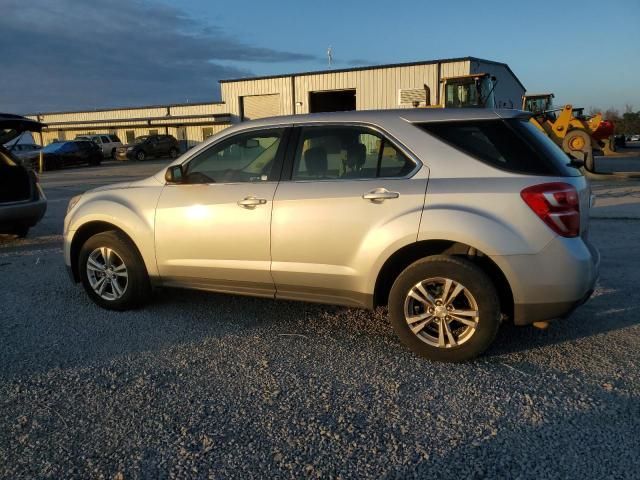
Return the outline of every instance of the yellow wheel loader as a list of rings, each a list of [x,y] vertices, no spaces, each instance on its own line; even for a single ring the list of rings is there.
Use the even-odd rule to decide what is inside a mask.
[[[569,104],[554,110],[552,100],[554,96],[551,92],[542,94],[530,94],[522,97],[522,109],[534,113],[530,121],[548,136],[567,153],[573,157],[584,161],[587,170],[592,171],[594,167],[593,151],[608,151],[608,138],[613,132],[612,122],[604,121],[600,113],[588,118],[584,116],[582,108],[575,108]]]
[[[494,92],[496,82],[496,78],[486,73],[478,73],[474,74],[454,77],[449,77],[441,79],[442,89],[441,87],[442,95],[438,95],[436,99],[436,104],[431,105],[431,93],[428,86],[425,84],[425,98],[426,108],[482,108],[486,107],[491,108],[495,107]],[[418,101],[414,106],[418,106]]]

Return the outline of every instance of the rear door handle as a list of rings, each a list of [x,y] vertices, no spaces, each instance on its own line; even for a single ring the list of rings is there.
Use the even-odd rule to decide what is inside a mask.
[[[362,195],[362,198],[366,200],[377,201],[381,201],[389,199],[394,199],[400,196],[399,192],[390,191],[385,188],[378,188],[373,190]]]
[[[238,205],[245,208],[253,208],[259,205],[263,205],[267,203],[267,199],[258,198],[251,196],[249,196],[237,202]]]

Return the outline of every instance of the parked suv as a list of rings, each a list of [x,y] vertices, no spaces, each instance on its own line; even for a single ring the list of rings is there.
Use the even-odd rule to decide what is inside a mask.
[[[45,125],[25,117],[11,114],[0,113],[0,233],[11,233],[22,237],[26,236],[30,228],[39,222],[46,212],[47,202],[45,195],[40,186],[36,173],[30,168],[21,164],[11,151],[2,145],[14,141],[22,136],[25,131],[40,132]]]
[[[133,159],[142,161],[150,157],[170,156],[172,158],[176,158],[180,151],[179,144],[175,137],[168,135],[147,135],[136,137],[132,143],[125,146],[121,147],[116,150],[116,159],[123,160]]]
[[[529,114],[511,110],[417,109],[409,110],[315,114],[257,120],[229,128],[188,152],[166,169],[147,179],[92,190],[71,200],[64,226],[64,257],[73,279],[82,283],[90,299],[106,309],[124,310],[136,307],[148,300],[153,286],[178,287],[369,308],[388,305],[391,322],[400,339],[415,352],[435,360],[460,361],[477,356],[491,344],[503,319],[522,325],[565,316],[591,296],[598,272],[599,254],[587,239],[591,187],[558,146],[528,122]]]
[[[94,142],[101,148],[104,158],[111,158],[115,159],[116,153],[117,148],[123,146],[118,136],[114,134],[102,134],[80,135],[76,137],[76,140],[89,140]]]

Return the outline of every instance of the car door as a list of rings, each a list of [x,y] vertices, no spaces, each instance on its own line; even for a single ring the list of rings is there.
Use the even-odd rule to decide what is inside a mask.
[[[282,168],[286,132],[284,128],[255,130],[229,136],[212,145],[183,164],[183,181],[178,184],[167,184],[163,190],[156,209],[155,236],[157,265],[164,284],[266,296],[274,296],[274,286],[270,271],[270,222],[274,195]]]
[[[325,125],[304,127],[296,130],[295,148],[291,149],[291,175],[288,181],[282,180],[275,195],[272,219],[272,273],[279,298],[299,299],[362,306],[369,305],[371,298],[371,274],[380,258],[416,239],[427,186],[428,170],[404,148],[380,131],[364,126]]]
[[[101,147],[102,155],[106,157],[111,155],[111,150],[113,146],[109,137],[104,135],[100,137],[102,143]]]

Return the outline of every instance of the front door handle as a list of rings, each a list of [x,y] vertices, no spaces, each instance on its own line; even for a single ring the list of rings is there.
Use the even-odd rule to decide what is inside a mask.
[[[258,198],[251,196],[249,196],[237,202],[238,205],[245,208],[254,208],[259,205],[263,205],[267,203],[267,199]]]
[[[399,192],[390,191],[385,188],[377,188],[362,195],[362,198],[366,200],[377,201],[383,201],[389,199],[394,199],[400,196]]]

